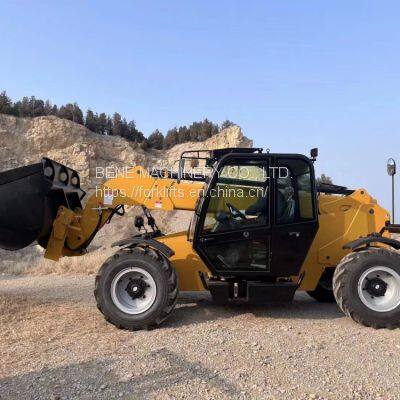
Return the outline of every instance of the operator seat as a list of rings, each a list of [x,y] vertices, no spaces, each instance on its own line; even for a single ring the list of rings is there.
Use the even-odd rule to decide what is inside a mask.
[[[268,215],[268,199],[265,197],[261,197],[253,204],[248,207],[245,211],[245,215],[253,216],[257,216],[261,215],[265,217],[269,216]]]
[[[295,212],[295,202],[291,195],[287,200],[283,193],[279,190],[277,190],[276,220],[278,224],[286,224],[294,222]]]
[[[285,196],[279,189],[277,192],[277,223],[282,224],[292,223],[294,221],[295,213],[295,202],[291,195],[287,200]],[[255,203],[251,205],[245,210],[245,214],[251,216],[262,216],[266,218],[268,217],[268,198],[264,197],[258,199]]]

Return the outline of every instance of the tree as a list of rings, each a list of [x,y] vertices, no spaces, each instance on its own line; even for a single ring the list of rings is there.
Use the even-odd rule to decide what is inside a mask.
[[[108,122],[108,118],[106,114],[105,113],[101,113],[98,118],[98,133],[105,135],[109,134],[108,130],[107,132]]]
[[[7,114],[13,114],[13,104],[10,98],[6,93],[6,91],[2,91],[0,94],[0,113]]]
[[[189,132],[190,140],[193,141],[199,141],[200,133],[200,123],[198,122],[193,122],[189,127]]]
[[[179,143],[179,135],[177,127],[173,127],[175,128],[169,130],[166,135],[164,141],[164,148],[168,149]]]
[[[127,120],[124,118],[123,117],[121,124],[121,136],[129,140],[132,140],[130,133],[130,131]]]
[[[107,114],[106,130],[106,134],[109,135],[113,135],[112,122],[112,118],[108,115]]]
[[[219,132],[219,130],[218,125],[214,124],[207,119],[204,119],[200,124],[200,135],[199,140],[203,141],[213,136]]]
[[[202,120],[204,121],[198,122],[194,122],[189,126],[190,136],[190,140],[193,141],[203,141],[218,133],[219,131],[218,125],[214,124],[207,119]]]
[[[140,146],[141,149],[145,151],[149,148],[149,144],[147,139],[143,139],[145,140],[141,141]]]
[[[83,113],[77,103],[73,103],[73,121],[79,124],[83,125],[84,123]]]
[[[53,106],[52,105],[50,101],[48,100],[46,100],[44,104],[44,115],[52,115]]]
[[[235,125],[236,125],[236,124],[229,120],[225,120],[221,125],[220,130],[223,130],[231,127]]]
[[[19,117],[29,117],[30,115],[30,102],[28,97],[24,96],[20,102],[19,100],[16,104],[15,102],[15,108]]]
[[[145,139],[145,137],[143,133],[139,131],[136,127],[136,124],[134,120],[131,120],[128,124],[128,135],[127,139],[138,143],[142,143]]]
[[[70,114],[70,112],[69,108],[66,107],[68,106],[62,106],[59,108],[58,115],[56,115],[60,118],[65,119],[72,120],[72,114]]]
[[[192,141],[203,141],[218,133],[219,126],[206,119],[200,122],[194,122],[189,126],[185,126],[175,127],[169,130],[165,136],[157,129],[146,139],[143,133],[137,129],[136,124],[134,120],[128,121],[117,112],[114,113],[112,117],[103,113],[98,114],[89,109],[87,111],[85,117],[77,103],[68,103],[59,107],[53,104],[48,100],[44,101],[33,96],[29,97],[24,97],[20,100],[13,103],[5,90],[0,93],[0,113],[11,114],[22,117],[35,117],[45,115],[52,115],[84,125],[90,130],[97,133],[107,135],[117,135],[133,142],[142,144],[141,148],[145,148],[152,147],[158,149],[169,148],[177,144]],[[221,124],[221,129],[234,125],[232,121],[226,120]]]
[[[146,140],[145,136],[142,131],[136,130],[136,135],[135,133],[136,139],[134,140],[140,143]]]
[[[85,127],[93,132],[98,132],[98,118],[96,114],[96,117],[92,110],[88,109],[86,114],[85,123]]]
[[[324,174],[321,174],[321,176],[317,178],[317,184],[333,184],[333,182],[332,178]]]
[[[120,114],[116,112],[113,114],[112,121],[112,131],[113,135],[120,136],[122,136],[122,129],[123,131],[122,124],[122,118]]]
[[[59,109],[58,111],[58,107],[57,105],[53,105],[51,112],[51,115],[56,116],[58,115]]]
[[[148,146],[159,150],[163,148],[164,140],[164,135],[157,129],[147,138]]]
[[[191,140],[191,136],[190,131],[186,126],[181,126],[180,128],[179,126],[178,133],[179,141],[180,143],[187,142]]]
[[[67,119],[82,125],[84,124],[83,119],[83,114],[77,103],[69,103],[64,106],[61,106],[59,110],[58,115],[60,118]]]
[[[45,115],[44,112],[44,101],[39,99],[36,99],[35,96],[31,96],[29,100],[29,116],[32,117],[42,116]]]
[[[140,142],[143,140],[138,140],[138,131],[136,127],[136,124],[134,120],[130,120],[128,124],[129,138],[133,141]]]

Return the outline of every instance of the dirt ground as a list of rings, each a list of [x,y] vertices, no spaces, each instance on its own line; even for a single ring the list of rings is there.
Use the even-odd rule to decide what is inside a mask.
[[[400,330],[383,330],[377,331],[359,326],[343,316],[335,304],[318,304],[305,294],[298,294],[293,304],[257,307],[244,306],[226,307],[214,305],[207,294],[183,294],[173,315],[161,328],[151,331],[129,332],[120,330],[106,323],[96,308],[92,294],[94,278],[86,276],[48,276],[1,277],[0,283],[0,399],[138,399],[142,398],[161,399],[237,399],[400,399]]]

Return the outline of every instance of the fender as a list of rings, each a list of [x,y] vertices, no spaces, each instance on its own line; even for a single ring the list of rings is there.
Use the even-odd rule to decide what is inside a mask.
[[[400,241],[390,238],[385,237],[378,233],[374,233],[364,237],[362,237],[350,242],[343,246],[343,249],[349,249],[353,251],[362,247],[368,247],[372,243],[380,243],[385,244],[397,250],[400,250]]]
[[[158,251],[162,254],[167,258],[171,257],[175,254],[173,250],[169,247],[162,243],[154,239],[141,237],[138,237],[123,239],[112,244],[112,248],[113,247],[117,246],[125,248],[132,248],[140,245],[144,245],[152,248]]]

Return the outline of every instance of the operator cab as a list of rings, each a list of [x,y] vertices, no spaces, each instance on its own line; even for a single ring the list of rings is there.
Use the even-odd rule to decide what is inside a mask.
[[[299,284],[290,278],[299,275],[301,267],[318,229],[318,219],[313,159],[297,154],[280,154],[264,153],[257,149],[225,149],[219,153],[212,153],[212,172],[207,180],[204,195],[199,199],[191,228],[193,247],[207,266],[220,287],[221,281],[230,281],[237,285],[252,281],[276,284],[283,280],[292,285],[290,291],[294,293],[293,288]]]

